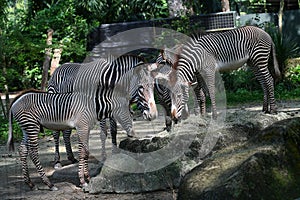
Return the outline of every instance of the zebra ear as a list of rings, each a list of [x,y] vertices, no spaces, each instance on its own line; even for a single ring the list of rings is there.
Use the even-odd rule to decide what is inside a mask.
[[[162,53],[163,58],[173,65],[178,61],[179,57],[179,55],[182,49],[182,45],[175,45],[174,47],[170,48],[165,48],[163,51],[163,55]]]
[[[150,72],[157,69],[158,67],[158,63],[151,63],[153,64],[149,64],[147,67],[148,71],[150,71]]]
[[[150,74],[154,77],[153,78],[161,80],[165,80],[169,81],[169,77],[168,74],[164,74],[159,72],[154,71]]]

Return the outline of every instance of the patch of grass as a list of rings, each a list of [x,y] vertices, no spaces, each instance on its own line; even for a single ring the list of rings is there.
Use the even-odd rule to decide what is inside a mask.
[[[230,91],[226,92],[227,101],[227,105],[230,106],[235,106],[243,104],[247,104],[252,103],[250,104],[262,103],[263,99],[263,92],[264,91],[260,90],[249,91],[245,89],[240,89],[235,92]],[[289,100],[300,100],[300,88],[295,88],[290,90],[286,88],[279,85],[275,87],[275,98],[277,101],[284,100],[282,101]]]

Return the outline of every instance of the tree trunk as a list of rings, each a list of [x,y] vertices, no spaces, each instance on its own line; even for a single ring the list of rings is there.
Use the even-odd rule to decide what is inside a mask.
[[[45,49],[45,59],[43,65],[42,79],[41,84],[41,90],[46,90],[46,87],[48,79],[48,72],[50,64],[51,56],[51,51],[52,51],[51,47],[49,47]],[[55,32],[51,29],[49,29],[47,35],[47,40],[46,42],[48,46],[52,45],[52,40],[53,32]]]
[[[59,65],[60,57],[61,59],[62,48],[58,49],[54,49],[53,52],[54,52],[53,55],[51,62],[50,72],[50,76],[52,75],[55,70]]]
[[[186,15],[186,10],[187,10],[185,6],[183,5],[183,1],[181,0],[168,0],[169,14],[170,17],[178,17],[184,15]]]
[[[2,57],[3,66],[2,64],[3,69],[2,69],[4,80],[4,87],[5,101],[5,105],[4,105],[1,97],[0,96],[1,101],[1,105],[3,114],[5,118],[8,118],[8,114],[10,106],[9,92],[8,88],[7,79],[7,62],[5,56]]]
[[[222,12],[229,12],[230,11],[230,7],[229,0],[221,0],[222,10]]]
[[[284,4],[284,0],[280,0],[280,7],[278,15],[278,19],[279,33],[282,34],[282,30],[283,18],[282,20],[283,16]]]

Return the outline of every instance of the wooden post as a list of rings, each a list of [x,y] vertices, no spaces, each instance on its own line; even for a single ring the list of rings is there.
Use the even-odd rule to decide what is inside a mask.
[[[230,11],[230,7],[229,0],[221,0],[222,10],[222,12],[229,12]]]
[[[52,75],[55,70],[59,65],[60,57],[61,59],[62,48],[58,49],[54,49],[53,52],[53,56],[51,62],[50,72],[50,76]]]
[[[53,48],[49,47],[45,49],[45,59],[43,65],[42,77],[41,86],[41,90],[46,90],[46,87],[48,79],[48,72],[50,64],[51,57],[51,53],[52,49]],[[47,38],[46,43],[48,46],[52,45],[52,40],[53,32],[55,32],[51,29],[50,28],[47,32]]]

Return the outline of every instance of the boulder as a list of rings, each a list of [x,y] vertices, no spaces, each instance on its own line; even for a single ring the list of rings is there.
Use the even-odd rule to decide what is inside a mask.
[[[178,192],[178,199],[190,200],[215,199],[297,199],[300,195],[300,117],[286,119],[276,122],[268,123],[273,120],[271,116],[261,121],[258,116],[256,123],[253,117],[250,121],[257,130],[253,136],[243,142],[239,142],[227,143],[220,148],[210,157],[204,160],[204,162],[193,169],[185,176],[180,184]],[[265,127],[266,123],[270,126]],[[250,135],[246,133],[242,135]]]

